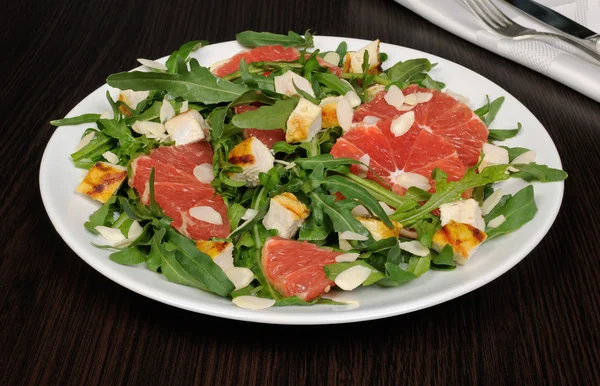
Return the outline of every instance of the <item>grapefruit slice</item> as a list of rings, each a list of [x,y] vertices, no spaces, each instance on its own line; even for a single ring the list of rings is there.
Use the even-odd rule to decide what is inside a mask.
[[[262,251],[262,269],[268,281],[285,297],[296,296],[302,300],[309,301],[321,295],[336,284],[325,277],[324,266],[335,263],[335,259],[340,253],[318,247],[311,243],[285,239],[278,237],[271,237],[266,241]]]
[[[487,127],[469,107],[451,96],[436,90],[425,89],[413,85],[402,91],[406,95],[420,93],[431,94],[431,100],[415,105],[411,110],[414,114],[414,123],[406,133],[397,137],[390,131],[393,120],[408,112],[398,110],[385,101],[386,92],[379,92],[373,100],[360,106],[353,115],[354,127],[342,138],[338,139],[330,153],[335,157],[346,157],[358,159],[366,153],[370,156],[370,166],[393,186],[398,175],[404,172],[417,173],[431,179],[431,173],[434,168],[439,168],[448,174],[449,180],[459,180],[464,174],[467,168],[474,166],[478,161],[483,144],[487,141],[488,131]],[[366,117],[378,117],[379,121],[370,124],[364,122]],[[404,189],[394,186],[392,190],[403,195]],[[359,167],[354,167],[350,170],[356,173]],[[370,173],[367,178],[377,181]]]
[[[258,139],[269,148],[272,148],[274,143],[281,141],[285,141],[285,131],[282,129],[267,130],[249,129],[244,129],[243,134],[244,138],[254,137]],[[236,114],[240,114],[249,111],[258,109],[258,107],[253,105],[241,105],[234,108]]]
[[[293,62],[298,60],[301,54],[299,50],[293,47],[285,48],[279,45],[263,46],[240,52],[224,62],[219,64],[215,67],[211,68],[212,73],[217,76],[222,77],[230,74],[238,70],[240,62],[243,58],[248,63],[267,61],[273,62],[278,61]],[[331,73],[341,76],[341,69],[325,61],[319,57],[316,58],[319,64],[328,68]]]
[[[141,195],[141,201],[145,204],[149,204],[149,178],[153,167],[155,171],[154,180],[155,200],[169,218],[173,219],[171,225],[185,236],[195,240],[205,240],[215,237],[223,238],[227,237],[230,231],[226,207],[221,197],[217,195],[211,185],[202,183],[194,176],[193,171],[196,166],[205,163],[212,163],[213,154],[209,144],[205,142],[199,142],[181,146],[163,146],[153,150],[147,155],[143,155],[135,159],[131,165],[132,174],[128,183]],[[197,206],[209,206],[218,212],[222,219],[222,224],[214,224],[191,217],[188,210]]]

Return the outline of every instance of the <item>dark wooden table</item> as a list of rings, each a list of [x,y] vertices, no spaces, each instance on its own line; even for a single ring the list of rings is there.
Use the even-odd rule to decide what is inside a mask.
[[[116,1],[40,1],[6,2],[0,15],[2,28],[0,108],[1,114],[0,171],[0,384],[274,384],[508,384],[567,384],[588,385],[600,383],[600,220],[600,156],[600,105],[556,82],[462,40],[433,25],[390,0],[218,1]],[[219,319],[180,310],[140,296],[101,276],[73,253],[55,232],[43,208],[38,187],[38,173],[42,152],[54,129],[46,122],[65,115],[76,103],[103,83],[107,75],[134,67],[136,57],[159,58],[190,39],[206,39],[213,42],[231,40],[239,30],[302,31],[309,27],[321,34],[381,40],[422,50],[452,60],[488,77],[522,101],[543,123],[555,141],[569,175],[562,210],[549,234],[523,262],[487,286],[452,301],[419,312],[383,320],[346,325],[305,327],[260,325]]]

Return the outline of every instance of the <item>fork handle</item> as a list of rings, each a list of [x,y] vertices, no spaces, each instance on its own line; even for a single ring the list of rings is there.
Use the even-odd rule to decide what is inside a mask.
[[[592,41],[586,42],[579,41],[578,39],[573,38],[563,35],[551,33],[540,32],[535,34],[535,35],[548,37],[558,39],[568,44],[573,46],[586,54],[597,61],[598,61],[597,65],[600,65],[600,54],[595,48],[598,44]],[[589,46],[586,44],[584,44],[588,42]]]

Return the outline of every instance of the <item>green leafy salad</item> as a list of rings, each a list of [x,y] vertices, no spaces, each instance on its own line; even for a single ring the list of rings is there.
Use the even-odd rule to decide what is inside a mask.
[[[314,50],[313,33],[282,35],[264,32],[244,31],[235,37],[246,50],[206,68],[190,55],[201,58],[206,41],[186,42],[163,63],[140,59],[146,70],[109,75],[107,84],[121,91],[116,99],[107,90],[107,111],[52,121],[53,126],[90,124],[71,156],[75,167],[89,170],[77,191],[102,204],[83,226],[98,237],[98,247],[111,249],[110,260],[123,265],[143,265],[171,282],[193,287],[232,299],[237,306],[252,309],[292,305],[339,304],[331,291],[350,291],[362,286],[397,287],[432,270],[453,270],[469,261],[481,243],[519,229],[537,214],[533,184],[509,195],[494,185],[510,178],[547,183],[566,179],[566,172],[535,163],[535,152],[525,148],[511,148],[497,144],[528,128],[489,129],[505,99],[488,100],[475,112],[428,73],[437,65],[422,57],[389,64],[378,40],[357,51],[350,51],[344,41],[333,51]]]

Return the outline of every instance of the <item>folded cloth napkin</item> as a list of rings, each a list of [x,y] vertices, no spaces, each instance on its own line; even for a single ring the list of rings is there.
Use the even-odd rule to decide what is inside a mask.
[[[473,15],[461,0],[394,0],[433,23],[462,38],[550,77],[595,100],[600,102],[600,63],[594,64],[593,59],[589,60],[583,59],[575,49],[559,41],[552,43],[529,39],[517,41],[501,36],[493,32]],[[600,31],[600,0],[536,0],[542,4],[547,6],[596,32]],[[514,21],[524,26],[547,32],[556,32],[532,18],[526,16],[502,1],[494,2],[500,8]]]

